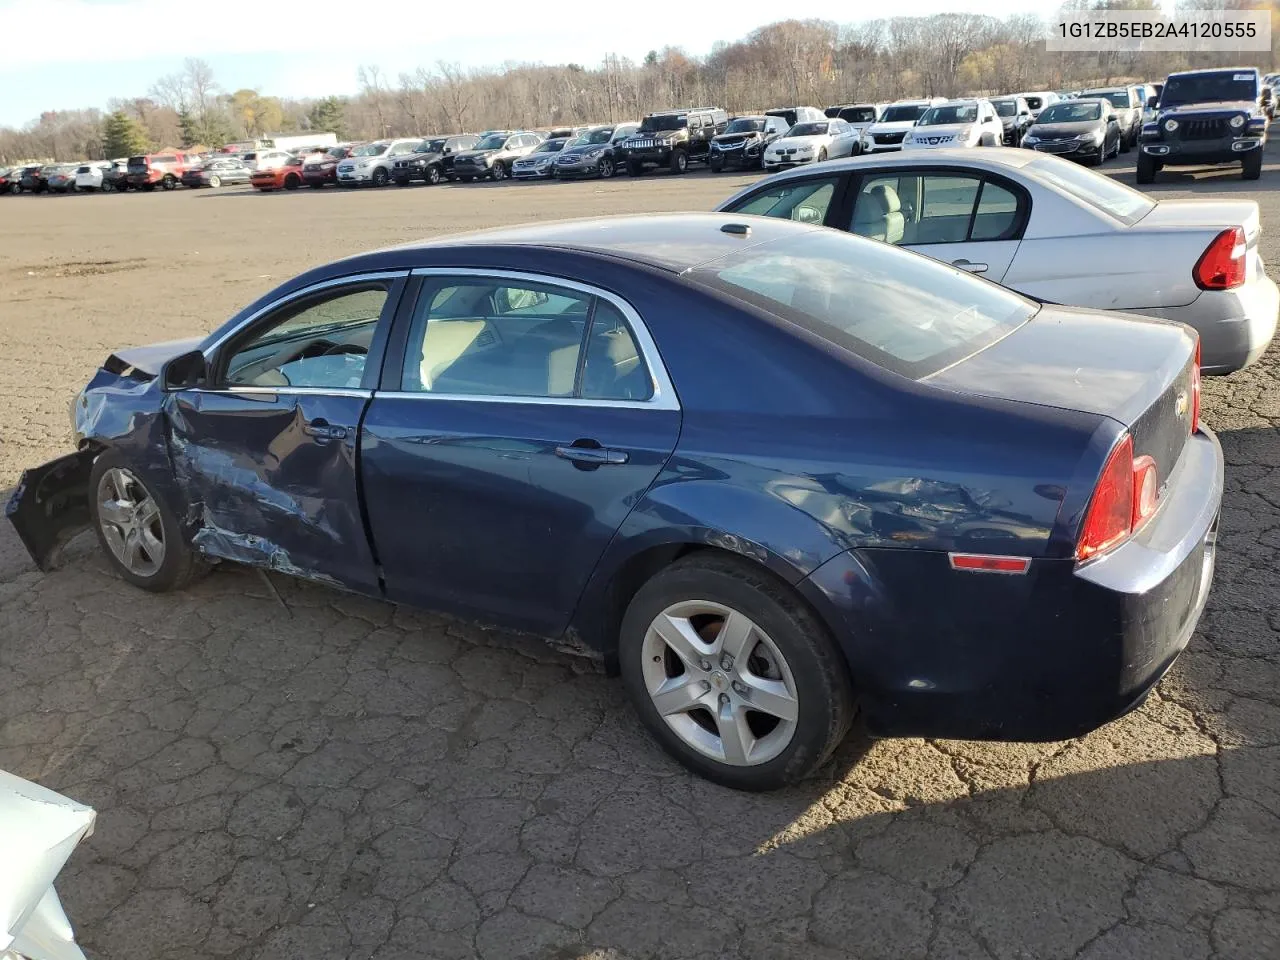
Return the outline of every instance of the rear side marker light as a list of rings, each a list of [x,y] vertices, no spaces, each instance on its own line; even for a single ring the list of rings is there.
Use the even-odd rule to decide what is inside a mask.
[[[960,571],[1011,574],[1024,574],[1028,572],[1031,562],[1030,558],[1009,556],[961,553],[948,553],[951,568]]]

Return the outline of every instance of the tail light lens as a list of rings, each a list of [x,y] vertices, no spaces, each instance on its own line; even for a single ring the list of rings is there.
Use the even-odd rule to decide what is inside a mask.
[[[1223,231],[1214,239],[1198,260],[1193,271],[1193,277],[1198,287],[1208,290],[1228,290],[1244,285],[1246,272],[1246,242],[1243,228],[1238,226]]]
[[[1104,467],[1087,510],[1076,551],[1077,559],[1082,561],[1106,552],[1126,539],[1153,515],[1158,505],[1159,479],[1156,461],[1149,456],[1134,457],[1132,437],[1127,433],[1112,451]]]
[[[1201,405],[1201,347],[1199,338],[1197,338],[1191,374],[1191,433],[1193,434],[1198,431]]]

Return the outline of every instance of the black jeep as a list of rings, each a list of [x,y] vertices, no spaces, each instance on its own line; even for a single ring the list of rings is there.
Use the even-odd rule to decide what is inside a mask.
[[[1211,164],[1241,163],[1243,179],[1254,180],[1260,177],[1266,135],[1267,119],[1261,103],[1261,86],[1258,71],[1250,66],[1226,69],[1188,71],[1169,75],[1159,97],[1148,100],[1148,105],[1156,110],[1156,119],[1143,125],[1137,167],[1137,183],[1152,183],[1155,175],[1163,166],[1193,166]]]
[[[691,162],[707,162],[710,157],[710,144],[715,137],[724,132],[728,122],[727,112],[718,108],[692,108],[685,110],[670,110],[653,113],[644,117],[637,132],[618,145],[618,153],[625,163],[629,174],[635,176],[642,174],[652,167],[666,167],[673,173],[684,173]]]

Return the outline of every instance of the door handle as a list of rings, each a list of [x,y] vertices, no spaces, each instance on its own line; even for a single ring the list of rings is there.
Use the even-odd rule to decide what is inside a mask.
[[[973,262],[963,258],[952,261],[952,265],[968,272],[979,274],[984,273],[989,269],[988,264]]]
[[[625,451],[615,450],[595,445],[590,446],[580,441],[575,441],[575,443],[567,446],[557,446],[554,451],[557,456],[575,463],[587,466],[620,465],[628,462],[629,456]]]
[[[302,432],[320,441],[345,439],[347,435],[347,429],[342,426],[331,425],[321,418],[304,423]]]

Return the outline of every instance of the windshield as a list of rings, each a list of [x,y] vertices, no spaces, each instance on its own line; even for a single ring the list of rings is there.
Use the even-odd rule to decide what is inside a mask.
[[[346,157],[347,153],[347,148],[341,147],[332,147],[325,152],[327,156],[337,159],[342,159]]]
[[[441,153],[447,143],[447,138],[434,138],[422,141],[418,146],[414,148],[414,152],[419,153]]]
[[[1115,107],[1119,109],[1128,109],[1130,104],[1128,91],[1099,91],[1097,92],[1087,92],[1082,96],[1108,100]]]
[[[1167,79],[1161,95],[1160,106],[1167,107],[1190,103],[1251,101],[1257,99],[1257,75],[1251,72],[1224,71],[1184,76],[1172,76]]]
[[[1015,117],[1017,114],[1017,105],[1015,101],[1009,100],[994,100],[992,102],[999,117]]]
[[[1040,154],[1026,168],[1031,174],[1127,225],[1135,223],[1147,214],[1156,204],[1145,195],[1108,176],[1098,174],[1062,158]]]
[[[1041,97],[1029,96],[1024,98],[1032,111],[1039,110],[1043,103],[1043,99]]]
[[[922,105],[894,105],[887,108],[881,117],[881,122],[892,122],[917,121],[928,108]]]
[[[532,153],[549,153],[560,152],[565,146],[567,142],[567,138],[558,138],[545,141],[536,148]]]
[[[386,152],[389,146],[387,143],[371,143],[360,147],[353,151],[351,157],[364,157],[379,156]]]
[[[1100,119],[1101,105],[1095,102],[1065,102],[1053,105],[1043,110],[1038,119],[1038,124],[1046,124],[1091,121]]]
[[[889,370],[915,378],[925,377],[989,345],[1029,319],[1037,309],[1035,304],[1008,290],[928,258],[885,244],[834,231],[816,230],[792,238],[753,246],[694,269],[691,278],[766,310]]]
[[[829,124],[826,122],[807,122],[794,125],[787,133],[786,136],[791,137],[796,137],[825,135],[829,133]]]
[[[765,120],[758,118],[737,118],[730,122],[724,131],[726,134],[758,132],[763,131],[765,124]]]
[[[971,123],[977,121],[977,104],[957,104],[955,105],[945,105],[932,108],[923,115],[918,122],[919,126],[940,125],[962,123]]]
[[[645,117],[640,123],[639,132],[644,133],[681,129],[687,126],[687,116],[672,114]]]
[[[589,131],[579,136],[570,143],[569,146],[576,146],[606,144],[610,142],[614,132],[614,128],[603,128],[593,131]]]
[[[876,120],[874,108],[870,107],[863,107],[861,108],[846,108],[839,111],[839,118],[851,123],[868,123]]]
[[[131,157],[127,162],[127,166],[131,168],[139,167],[140,168],[144,168],[148,166],[148,161],[146,156],[138,156],[136,157]]]
[[[505,145],[508,138],[508,134],[497,134],[484,137],[478,142],[473,149],[482,151],[485,150],[496,150],[501,149]]]

